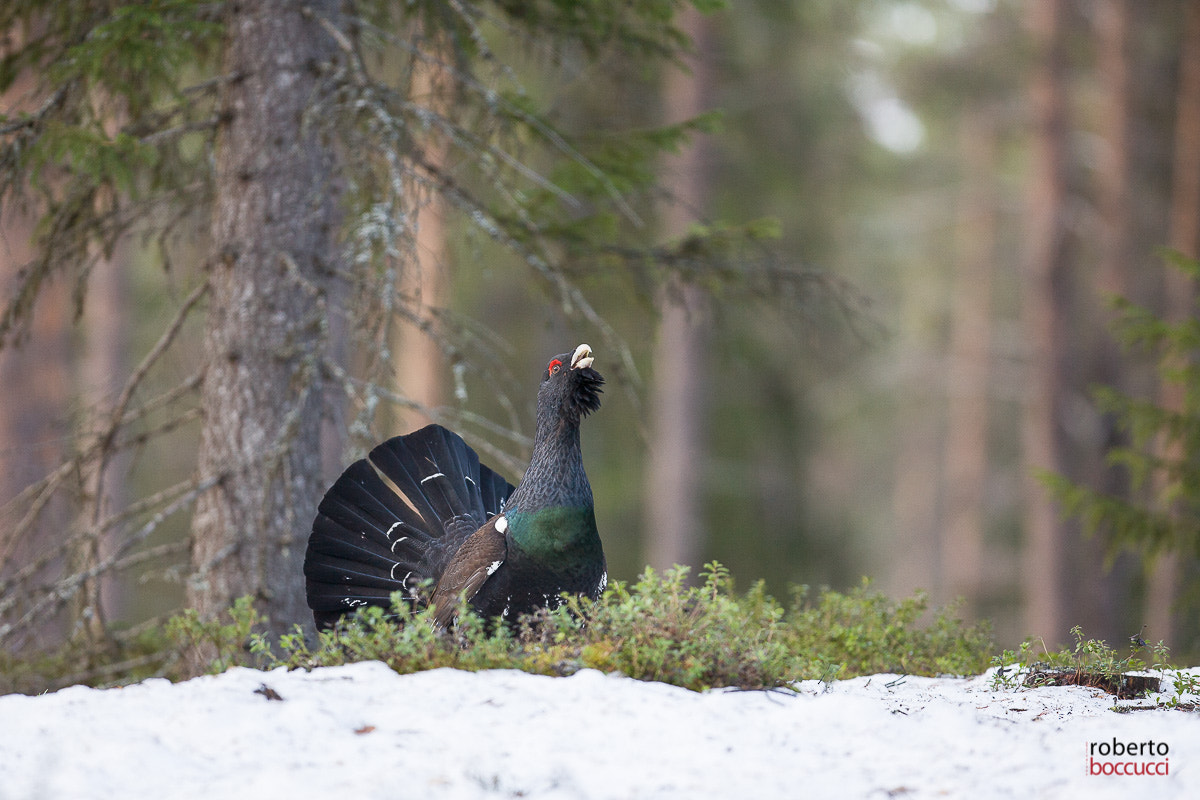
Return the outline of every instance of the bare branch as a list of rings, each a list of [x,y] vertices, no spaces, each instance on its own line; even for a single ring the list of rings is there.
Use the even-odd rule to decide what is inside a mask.
[[[73,597],[86,582],[110,570],[123,561],[123,556],[133,547],[143,541],[162,525],[165,520],[192,504],[199,495],[216,485],[222,476],[215,476],[195,483],[192,489],[161,510],[117,547],[109,557],[82,571],[63,577],[47,588],[47,592],[33,599],[25,613],[14,622],[0,624],[0,644],[4,642],[34,621],[52,613]],[[0,600],[0,615],[12,606],[15,600],[10,594],[11,590],[6,586],[4,599]]]

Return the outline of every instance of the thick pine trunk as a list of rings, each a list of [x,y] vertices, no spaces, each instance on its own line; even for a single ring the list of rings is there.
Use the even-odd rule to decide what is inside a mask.
[[[700,288],[677,281],[663,293],[660,303],[661,315],[653,359],[655,373],[650,406],[650,444],[644,511],[648,564],[662,570],[678,563],[698,568],[704,540],[700,484],[703,474],[703,427],[706,374],[707,297]],[[684,236],[692,220],[706,205],[709,192],[708,153],[702,142],[695,142],[680,154],[666,160],[664,184],[672,193],[676,202],[666,205],[662,213],[662,234],[670,239]],[[663,86],[666,121],[675,124],[705,112],[709,78],[705,52],[709,22],[692,7],[683,12],[678,26],[693,40],[699,56],[691,61],[691,74],[672,69]]]
[[[1030,31],[1036,51],[1030,94],[1034,131],[1030,169],[1031,178],[1027,239],[1029,248],[1022,288],[1022,321],[1027,340],[1027,374],[1022,439],[1025,472],[1024,527],[1025,626],[1027,634],[1043,637],[1049,647],[1065,638],[1063,596],[1064,535],[1055,507],[1036,476],[1037,471],[1062,472],[1058,414],[1063,387],[1064,305],[1066,174],[1067,137],[1064,36],[1065,0],[1043,0],[1028,7]]]
[[[321,482],[319,377],[326,344],[327,321],[324,304],[335,260],[333,155],[320,136],[319,121],[306,113],[320,97],[319,73],[335,54],[334,42],[319,21],[336,13],[337,2],[269,0],[230,7],[224,69],[233,77],[223,96],[224,123],[217,149],[215,210],[212,224],[213,252],[209,265],[210,301],[204,341],[206,368],[201,399],[204,418],[198,462],[201,477],[220,476],[220,483],[200,498],[193,517],[192,576],[188,599],[204,618],[213,617],[242,595],[255,595],[277,631],[308,619],[301,570],[306,537],[324,487]]]

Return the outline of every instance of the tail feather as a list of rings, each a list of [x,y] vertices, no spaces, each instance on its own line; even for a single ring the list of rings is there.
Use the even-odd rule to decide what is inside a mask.
[[[319,629],[331,627],[344,615],[352,612],[359,607],[370,606],[390,607],[391,592],[377,588],[352,585],[346,586],[337,586],[314,584],[310,581],[308,591],[309,604],[313,611],[314,621]]]
[[[382,572],[355,558],[336,557],[325,553],[325,557],[313,566],[308,577],[315,582],[328,584],[332,586],[354,587],[384,589],[384,598],[398,588],[397,584],[402,584],[405,573],[392,577],[395,567],[388,571]]]
[[[416,600],[416,591],[423,579],[437,579],[461,543],[501,509],[514,487],[479,461],[479,457],[458,435],[433,424],[411,434],[386,441],[372,450],[367,458],[352,464],[329,489],[318,509],[304,562],[308,601],[319,626],[324,627],[359,605],[389,605],[391,592],[402,591]]]
[[[379,476],[368,461],[360,460],[349,467],[326,494],[319,507],[317,521],[324,520],[349,532],[357,532],[381,527],[389,536],[395,527],[401,527],[415,535],[427,539],[432,538],[429,523],[404,503]]]
[[[405,574],[401,569],[404,565],[418,562],[422,552],[417,548],[384,547],[367,537],[358,536],[351,538],[342,536],[340,531],[324,529],[318,532],[314,526],[314,536],[319,539],[314,551],[321,558],[313,558],[311,566],[307,573],[311,578],[321,574],[329,582],[351,583],[351,575],[368,574],[397,590],[404,587],[392,585],[397,581],[403,581]],[[329,572],[330,564],[337,564],[337,571]]]
[[[404,495],[417,504],[422,516],[438,520],[448,536],[453,539],[466,538],[487,520],[475,477],[482,470],[478,457],[459,436],[440,426],[430,425],[406,436],[394,438],[379,445],[370,454],[370,460]]]

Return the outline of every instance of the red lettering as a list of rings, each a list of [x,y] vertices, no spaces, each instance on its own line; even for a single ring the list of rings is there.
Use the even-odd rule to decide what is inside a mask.
[[[1108,775],[1131,776],[1169,775],[1169,758],[1159,762],[1145,761],[1108,761],[1098,760],[1088,757],[1088,775]]]
[[[1114,737],[1109,741],[1084,743],[1087,756],[1087,771],[1089,775],[1149,776],[1154,775],[1169,775],[1169,758],[1165,757],[1169,751],[1169,744],[1151,739],[1141,742],[1121,742]],[[1130,761],[1095,759],[1094,755],[1107,756],[1126,756]],[[1156,756],[1164,756],[1160,761],[1145,759],[1133,760],[1139,756]]]

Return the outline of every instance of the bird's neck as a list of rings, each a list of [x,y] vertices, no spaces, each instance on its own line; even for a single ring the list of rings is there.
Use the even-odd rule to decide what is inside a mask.
[[[522,558],[563,568],[603,560],[603,554],[595,520],[591,488],[583,466],[578,422],[555,415],[540,414],[530,466],[506,507],[510,534]],[[510,550],[510,558],[516,554]]]
[[[583,465],[578,424],[559,417],[539,417],[531,463],[518,487],[506,505],[513,513],[532,513],[543,509],[565,507],[590,509],[593,505],[592,492]]]

